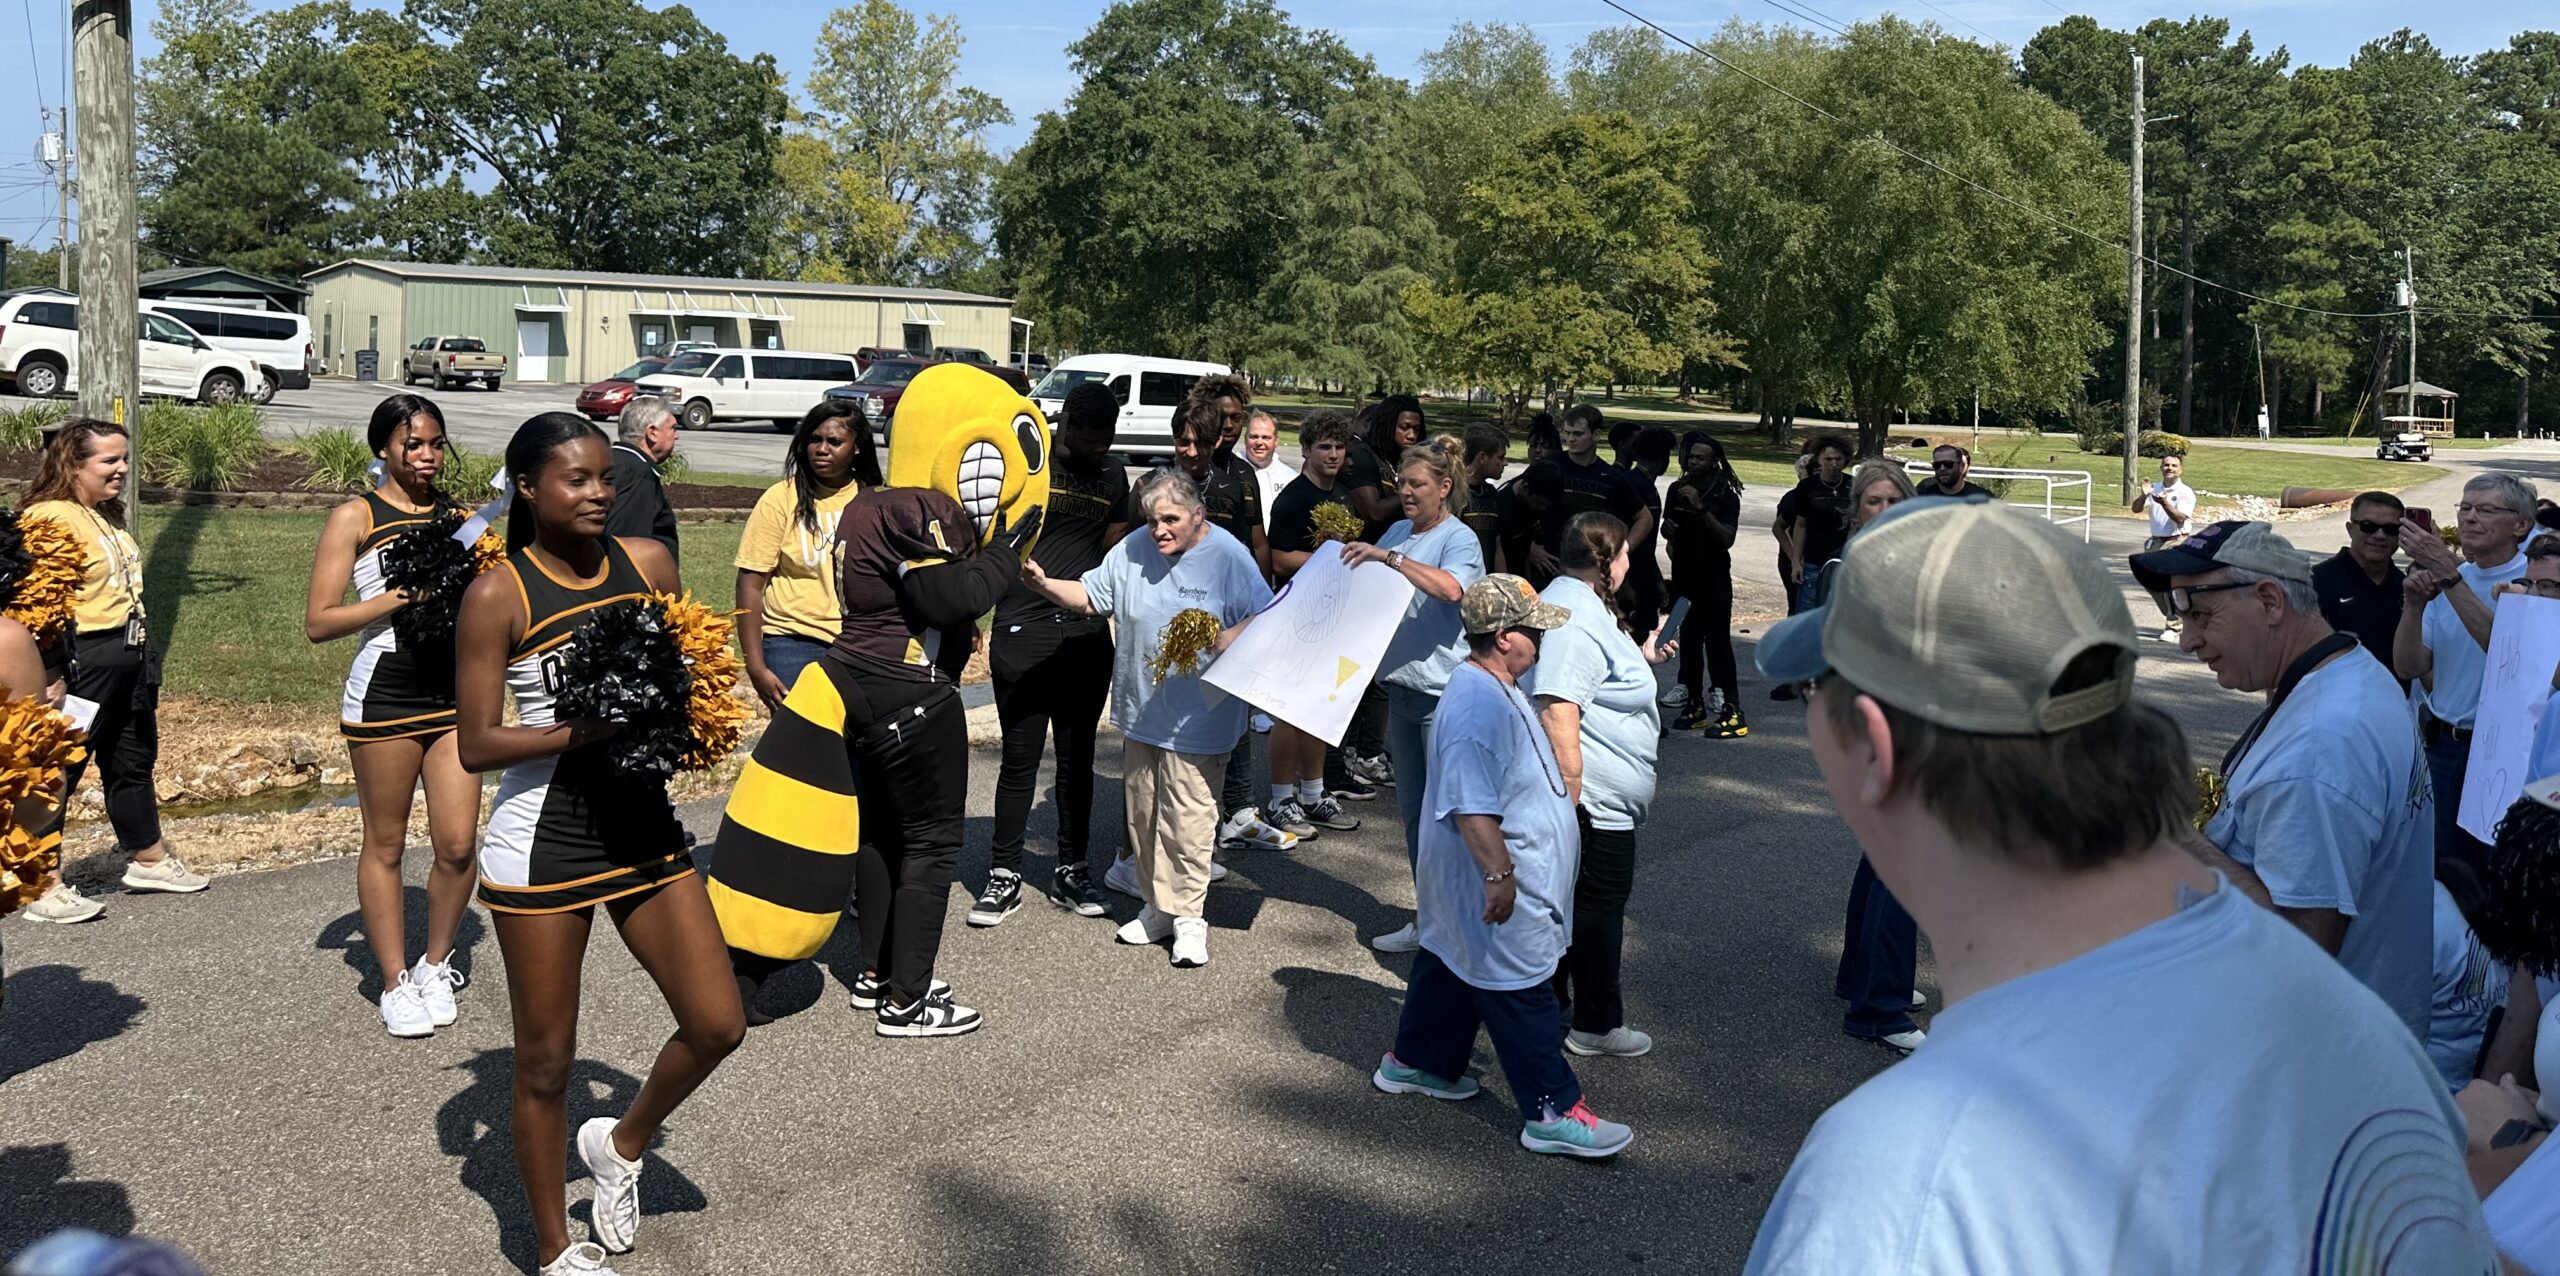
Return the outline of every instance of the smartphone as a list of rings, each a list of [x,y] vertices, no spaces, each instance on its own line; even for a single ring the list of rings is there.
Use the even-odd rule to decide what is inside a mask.
[[[1657,647],[1660,639],[1676,639],[1691,607],[1691,600],[1685,596],[1675,601],[1662,625],[1656,632]]]
[[[2436,529],[2431,509],[2426,507],[2409,507],[2404,512],[2404,520],[2414,524],[2423,531],[2433,533]]]

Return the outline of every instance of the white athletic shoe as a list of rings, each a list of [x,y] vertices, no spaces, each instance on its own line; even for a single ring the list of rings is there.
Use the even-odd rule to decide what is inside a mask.
[[[54,885],[22,910],[20,915],[29,921],[58,924],[76,924],[94,919],[103,912],[103,904],[85,897],[76,887],[57,879]]]
[[[1377,937],[1370,942],[1370,946],[1376,951],[1384,953],[1407,953],[1419,950],[1418,923],[1409,922],[1397,930]]]
[[[1239,809],[1220,826],[1219,833],[1220,848],[1230,850],[1262,850],[1285,851],[1294,849],[1298,841],[1297,835],[1265,821],[1257,807],[1244,807]]]
[[[454,993],[462,984],[462,977],[453,970],[449,960],[443,964],[430,963],[422,956],[409,972],[408,984],[417,989],[436,1027],[450,1026],[456,1021],[457,1011]]]
[[[1176,918],[1173,922],[1173,941],[1171,963],[1175,968],[1198,968],[1208,964],[1208,928],[1204,918]]]
[[[395,975],[395,984],[381,995],[378,1004],[378,1013],[386,1031],[395,1038],[412,1039],[432,1036],[435,1028],[427,1002],[416,983],[403,971]]]
[[[1916,988],[1911,995],[1911,1004],[1914,1009],[1921,1009],[1926,1007],[1928,1003],[1926,994]]]
[[[1144,898],[1134,871],[1134,859],[1123,857],[1114,860],[1104,875],[1104,885],[1110,890],[1143,900]]]
[[[160,860],[147,864],[136,862],[129,864],[120,879],[127,890],[175,893],[193,893],[205,890],[209,885],[209,878],[189,870],[175,853],[167,853]]]
[[[638,1161],[624,1159],[612,1145],[611,1137],[618,1120],[613,1117],[594,1117],[579,1126],[576,1138],[577,1149],[594,1182],[590,1223],[597,1243],[610,1254],[628,1253],[635,1247],[639,1212],[639,1191],[643,1165]]]
[[[1135,919],[1115,931],[1115,940],[1122,944],[1141,945],[1157,943],[1174,936],[1176,919],[1155,909],[1152,905],[1145,905]]]
[[[537,1276],[619,1276],[614,1270],[606,1264],[606,1251],[590,1241],[572,1244],[550,1263],[541,1267]]]

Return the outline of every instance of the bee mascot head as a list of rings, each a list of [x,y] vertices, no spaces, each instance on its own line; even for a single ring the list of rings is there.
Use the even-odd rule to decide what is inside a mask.
[[[966,364],[946,363],[928,367],[907,384],[892,424],[885,478],[890,487],[934,488],[954,498],[972,516],[982,540],[990,533],[995,516],[1001,513],[1007,526],[1018,527],[1028,511],[1045,508],[1049,489],[1049,427],[1037,406],[990,372]]]

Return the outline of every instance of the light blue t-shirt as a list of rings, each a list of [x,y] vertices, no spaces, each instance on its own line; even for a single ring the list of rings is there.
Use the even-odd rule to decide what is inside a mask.
[[[2424,755],[2397,682],[2359,645],[2304,676],[2227,779],[2227,797],[2204,831],[2207,838],[2260,877],[2275,905],[2334,910],[2350,918],[2337,961],[2390,1005],[2417,1041],[2425,1041],[2431,1001],[2433,810]]]
[[[2546,699],[2530,749],[2526,782],[2560,774],[2560,691],[2555,691]]]
[[[1210,524],[1199,544],[1171,559],[1160,552],[1146,528],[1131,532],[1081,579],[1094,610],[1117,620],[1111,708],[1114,722],[1126,738],[1181,754],[1231,753],[1243,732],[1247,706],[1238,698],[1209,690],[1196,676],[1170,672],[1159,685],[1148,672],[1167,624],[1181,611],[1196,608],[1215,614],[1224,628],[1268,605],[1273,595],[1247,550],[1225,530]]]
[[[1760,1226],[1747,1273],[2044,1276],[2055,1273],[2324,1273],[2368,1270],[2353,1260],[2388,1254],[2429,1273],[2489,1274],[2498,1266],[2464,1163],[2464,1121],[2418,1046],[2387,1009],[2298,931],[2224,882],[2173,914],[2085,954],[1950,1003],[1930,1024],[1927,1042],[1831,1108],[1812,1128]]]
[[[2432,688],[2421,684],[2422,702],[2437,719],[2461,728],[2473,726],[2486,662],[2486,649],[2470,634],[2448,596],[2439,596],[2428,601],[2422,614],[2422,637],[2432,656]],[[2461,578],[2482,601],[2494,604],[2492,593],[2497,584],[2522,578],[2527,559],[2519,552],[2504,565],[2486,571],[2467,561],[2459,566]]]
[[[1639,648],[1617,625],[1605,602],[1580,579],[1560,575],[1541,594],[1543,600],[1571,611],[1570,622],[1542,637],[1538,661],[1522,680],[1530,694],[1574,703],[1581,708],[1580,741],[1583,767],[1581,804],[1596,829],[1631,830],[1642,822],[1654,792],[1660,720],[1656,681]]]
[[[1527,697],[1473,664],[1462,664],[1449,677],[1431,727],[1431,753],[1415,867],[1419,941],[1471,987],[1513,991],[1549,980],[1569,942],[1581,838],[1553,751]],[[1514,871],[1515,911],[1499,926],[1484,923],[1484,874],[1466,848],[1456,822],[1459,815],[1497,816]]]
[[[2490,958],[2444,885],[2439,881],[2433,887],[2432,922],[2432,1004],[2425,1046],[2430,1059],[2451,1091],[2459,1091],[2470,1081],[2482,1047],[2489,1014],[2508,999],[2509,969]]]
[[[1458,603],[1436,601],[1417,587],[1382,659],[1383,681],[1436,696],[1467,653]],[[1462,590],[1485,575],[1480,539],[1459,517],[1446,516],[1429,531],[1415,536],[1409,519],[1396,522],[1375,542],[1379,549],[1399,549],[1409,560],[1443,570],[1454,577]]]

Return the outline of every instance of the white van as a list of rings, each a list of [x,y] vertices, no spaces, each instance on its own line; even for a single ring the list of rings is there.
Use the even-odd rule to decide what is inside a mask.
[[[736,348],[693,349],[673,356],[663,369],[641,378],[634,395],[655,395],[667,400],[685,429],[701,429],[716,421],[767,419],[786,431],[825,397],[827,389],[855,380],[860,373],[851,355]]]
[[[1053,422],[1060,416],[1067,394],[1081,383],[1100,382],[1108,386],[1121,406],[1114,449],[1128,456],[1173,454],[1172,417],[1196,381],[1203,376],[1229,373],[1232,369],[1222,364],[1119,354],[1090,354],[1071,357],[1056,364],[1028,395]]]
[[[0,377],[20,394],[37,399],[75,393],[79,388],[77,298],[53,293],[31,293],[0,299]],[[146,312],[138,316],[138,381],[143,394],[220,405],[259,393],[263,375],[243,356],[214,347],[184,325],[165,316]]]
[[[145,299],[141,304],[142,311],[176,319],[217,348],[246,357],[264,373],[264,388],[257,392],[259,403],[269,402],[278,389],[301,390],[309,388],[314,361],[309,319],[305,315],[255,308],[228,306],[195,301]]]

